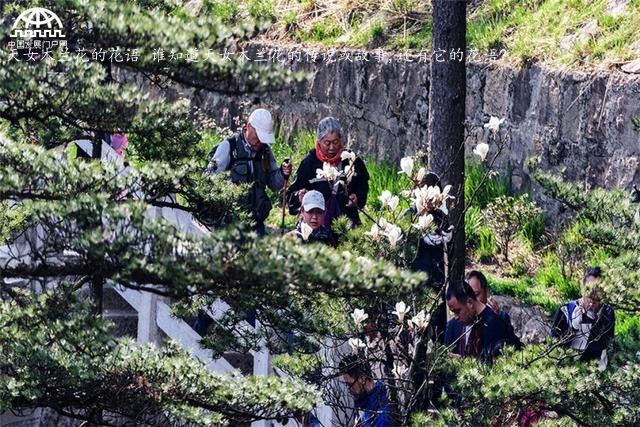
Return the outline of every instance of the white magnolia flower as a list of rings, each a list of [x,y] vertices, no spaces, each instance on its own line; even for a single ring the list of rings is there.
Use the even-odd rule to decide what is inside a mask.
[[[312,233],[314,231],[313,230],[307,223],[303,222],[302,222],[300,231],[301,233],[301,235],[304,241],[307,241]]]
[[[381,217],[378,221],[378,222],[380,229],[380,230],[385,231],[389,225],[388,221],[386,219],[382,218]]]
[[[349,160],[352,164],[354,161],[355,163],[356,155],[354,152],[345,150],[341,153],[341,160]]]
[[[422,231],[423,231],[429,228],[433,221],[433,216],[430,214],[426,214],[419,217],[418,218],[418,223],[413,225],[413,227],[414,227]]]
[[[381,202],[382,204],[382,208],[389,206],[389,202],[392,197],[392,193],[388,190],[384,190],[378,198]]]
[[[634,216],[634,220],[637,225],[640,225],[640,209],[637,209]]]
[[[488,153],[489,149],[489,145],[485,143],[480,143],[473,149],[473,153],[479,157],[482,161],[484,161]]]
[[[341,173],[334,167],[329,164],[330,163],[325,162],[322,169],[316,169],[316,179],[325,179],[328,181],[333,182],[337,180]]]
[[[396,302],[395,308],[397,309],[391,313],[395,314],[398,318],[399,323],[403,323],[405,315],[410,311],[410,308],[406,306],[406,304],[402,301],[397,303]]]
[[[352,348],[352,350],[354,354],[358,352],[360,348],[364,348],[365,344],[361,339],[357,338],[351,338],[347,341]]]
[[[493,132],[498,132],[501,124],[505,121],[505,118],[500,119],[494,116],[491,116],[489,122],[485,124],[484,123],[484,127],[489,129]]]
[[[420,331],[424,330],[428,325],[430,320],[430,316],[427,315],[424,310],[420,310],[420,312],[419,312],[409,320],[409,324],[413,326],[415,328]]]
[[[418,170],[418,171],[416,179],[417,182],[419,183],[423,180],[427,173],[427,172],[426,168],[422,167]]]
[[[398,196],[394,196],[389,199],[388,204],[389,208],[393,211],[395,211],[397,208],[399,204],[399,198]]]
[[[359,309],[354,309],[350,316],[352,317],[356,326],[360,327],[362,323],[363,322],[368,318],[368,314],[363,311],[365,310]]]
[[[385,233],[388,239],[391,246],[391,247],[395,247],[402,239],[402,232],[401,228],[393,224],[388,224],[385,229]]]
[[[404,378],[404,377],[408,371],[408,368],[403,365],[397,363],[394,365],[393,372],[395,377],[398,378]]]
[[[411,178],[412,176],[413,169],[414,165],[414,161],[412,157],[405,157],[400,160],[401,172],[398,173],[403,173],[407,175],[407,176]]]
[[[415,189],[413,193],[414,196],[412,200],[417,210],[417,214],[421,215],[431,209],[436,209],[444,207],[444,203],[449,199],[455,197],[448,195],[451,189],[451,185],[446,185],[442,192],[440,191],[439,187],[435,186],[423,187]]]
[[[373,223],[369,232],[365,232],[364,234],[370,237],[374,240],[378,240],[380,237],[380,230],[377,224],[375,222],[374,225]]]

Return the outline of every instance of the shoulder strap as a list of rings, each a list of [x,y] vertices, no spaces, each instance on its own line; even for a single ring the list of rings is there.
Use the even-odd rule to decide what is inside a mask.
[[[578,303],[574,300],[573,300],[568,303],[568,326],[571,327],[572,317],[574,311],[577,304]]]
[[[238,152],[240,148],[239,146],[240,140],[237,134],[233,134],[229,139],[230,147],[230,158],[229,167],[230,169],[238,158]]]

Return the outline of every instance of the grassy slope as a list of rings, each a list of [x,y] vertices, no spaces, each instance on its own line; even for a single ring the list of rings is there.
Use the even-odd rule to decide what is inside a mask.
[[[486,56],[492,49],[506,49],[505,59],[512,62],[537,61],[571,68],[613,66],[640,57],[640,4],[640,0],[629,0],[624,12],[615,17],[608,9],[609,0],[476,0],[469,7],[467,38],[469,47]],[[430,0],[207,0],[203,9],[207,13],[213,13],[230,22],[247,15],[276,21],[265,35],[274,40],[324,46],[336,46],[358,48],[380,48],[399,50],[431,49]]]

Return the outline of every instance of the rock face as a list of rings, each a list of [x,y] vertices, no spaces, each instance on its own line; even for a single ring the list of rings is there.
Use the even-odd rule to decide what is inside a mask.
[[[552,321],[537,307],[528,306],[509,296],[502,296],[494,295],[492,298],[496,301],[501,310],[505,310],[509,315],[516,334],[524,344],[539,343],[550,336]]]
[[[480,142],[490,143],[489,160],[497,153],[497,140],[507,141],[507,145],[497,158],[495,165],[498,170],[509,174],[513,187],[517,190],[532,191],[543,205],[550,207],[530,178],[525,163],[531,156],[539,156],[543,170],[563,171],[565,178],[583,183],[585,189],[596,187],[631,189],[632,184],[640,180],[640,76],[611,72],[569,73],[533,65],[518,70],[496,62],[468,63],[466,110],[466,151],[470,157],[473,147]],[[331,114],[340,120],[345,130],[347,143],[360,154],[393,160],[425,148],[428,138],[429,98],[429,56],[384,56],[376,52],[368,52],[366,60],[359,60],[355,51],[306,51],[295,48],[280,56],[285,66],[306,72],[307,80],[285,89],[259,95],[259,104],[274,111],[285,134],[290,136],[298,130],[313,130],[321,118]],[[209,92],[172,90],[171,96],[186,96],[224,126],[237,127],[231,119],[250,109],[246,104],[256,100],[256,96],[239,99]],[[483,126],[493,116],[507,119],[495,137]],[[249,52],[267,48],[254,45]]]

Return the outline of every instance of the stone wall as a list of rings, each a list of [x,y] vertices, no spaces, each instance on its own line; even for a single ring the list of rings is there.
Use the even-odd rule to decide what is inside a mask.
[[[632,122],[637,116],[640,127],[640,77],[610,72],[568,72],[548,69],[538,65],[517,69],[495,63],[469,63],[467,75],[466,140],[467,154],[479,142],[489,140],[489,131],[483,127],[491,115],[506,119],[499,137],[509,139],[509,145],[497,159],[498,169],[512,171],[512,181],[516,189],[528,190],[532,188],[524,163],[533,155],[540,156],[543,169],[564,170],[565,177],[584,183],[586,188],[598,186],[630,189],[633,182],[640,182],[640,129]],[[343,123],[348,143],[360,154],[395,160],[424,146],[427,140],[428,114],[429,64],[417,56],[411,58],[414,62],[405,62],[401,56],[378,58],[375,53],[369,53],[367,61],[339,60],[331,63],[319,56],[315,62],[306,62],[304,50],[302,60],[289,62],[286,66],[307,72],[307,80],[280,91],[260,95],[260,105],[270,108],[275,112],[285,133],[291,135],[299,129],[314,129],[320,119],[327,115],[334,115]],[[213,93],[191,92],[189,96],[223,125],[233,126],[231,119],[239,115],[240,101]],[[491,142],[490,158],[496,149],[496,142]]]

